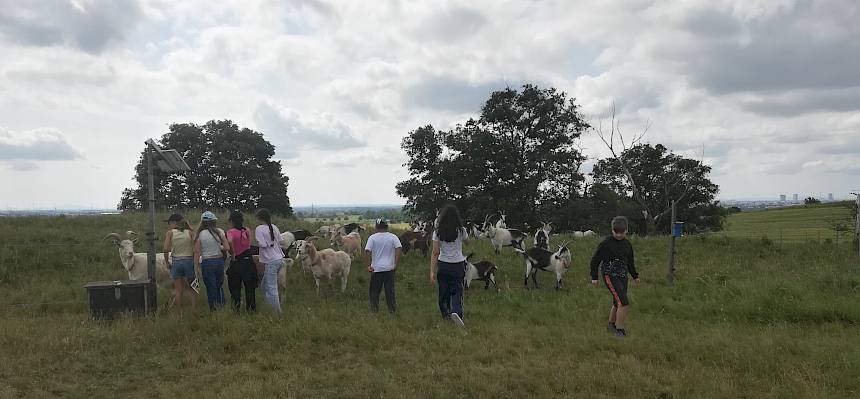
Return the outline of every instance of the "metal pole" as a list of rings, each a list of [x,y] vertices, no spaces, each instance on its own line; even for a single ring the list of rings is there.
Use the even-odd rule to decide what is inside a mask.
[[[671,286],[673,283],[673,279],[675,259],[675,242],[674,227],[676,220],[676,204],[674,199],[672,203],[671,214],[670,235],[668,255],[667,274],[667,283]]]
[[[146,156],[147,160],[148,186],[148,228],[146,234],[148,244],[147,257],[147,275],[150,283],[149,286],[150,294],[153,300],[153,312],[157,307],[156,270],[155,224],[155,203],[154,186],[153,163],[154,150],[147,144]]]
[[[860,270],[860,192],[856,194],[856,201],[855,203],[856,209],[855,234],[857,235],[858,243],[858,270]]]

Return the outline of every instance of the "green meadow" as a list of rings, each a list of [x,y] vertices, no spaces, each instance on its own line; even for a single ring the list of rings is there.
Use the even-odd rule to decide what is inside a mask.
[[[752,239],[765,237],[776,242],[812,242],[821,243],[828,239],[836,244],[850,241],[852,232],[837,231],[840,225],[849,228],[853,226],[851,218],[851,202],[836,202],[827,204],[805,205],[756,211],[748,211],[732,215],[728,220],[724,231],[715,234],[736,238],[748,238]]]
[[[145,219],[141,214],[71,217],[2,218],[0,226],[0,397],[153,397],[416,398],[627,397],[654,398],[811,398],[860,396],[860,282],[855,248],[847,242],[785,239],[781,246],[771,232],[803,228],[842,209],[819,207],[731,215],[726,233],[679,239],[675,285],[665,285],[666,237],[632,239],[643,285],[630,289],[632,308],[628,324],[629,337],[620,341],[604,330],[610,297],[607,291],[589,285],[588,261],[598,239],[572,241],[573,265],[564,277],[565,289],[554,291],[551,273],[539,273],[540,289],[523,290],[523,261],[508,247],[496,256],[487,240],[470,241],[465,251],[498,263],[501,291],[485,290],[478,281],[466,295],[466,328],[461,330],[439,319],[435,288],[428,281],[428,259],[415,252],[406,255],[397,272],[398,314],[370,314],[367,299],[368,279],[364,259],[355,260],[345,294],[326,284],[317,296],[311,276],[297,267],[290,268],[282,318],[269,313],[258,289],[259,313],[235,315],[230,309],[210,314],[201,294],[196,311],[181,315],[167,307],[169,290],[159,291],[163,309],[155,316],[96,322],[89,317],[83,285],[88,281],[125,279],[115,246],[101,240],[108,232],[144,231]],[[315,228],[307,222],[275,220],[282,229]],[[826,225],[817,222],[811,231],[826,231]],[[570,237],[552,236],[553,245]]]

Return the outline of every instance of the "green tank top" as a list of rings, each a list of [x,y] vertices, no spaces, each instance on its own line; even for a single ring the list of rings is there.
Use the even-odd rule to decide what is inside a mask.
[[[191,235],[191,230],[187,230],[181,231],[177,229],[172,229],[172,256],[177,257],[189,257],[193,256],[193,243]]]

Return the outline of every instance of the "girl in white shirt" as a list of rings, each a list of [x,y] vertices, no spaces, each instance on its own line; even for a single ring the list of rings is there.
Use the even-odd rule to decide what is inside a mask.
[[[438,285],[438,303],[443,319],[452,321],[460,327],[464,326],[463,294],[466,258],[463,254],[462,247],[468,236],[456,206],[449,204],[443,208],[438,217],[438,227],[433,234],[433,250],[430,262],[430,282]]]
[[[261,224],[256,227],[255,232],[255,236],[259,249],[259,255],[260,263],[265,264],[265,270],[261,284],[261,287],[267,302],[277,314],[282,312],[278,290],[278,274],[284,263],[283,259],[284,255],[280,245],[284,241],[278,228],[271,221],[271,215],[269,211],[265,209],[261,209],[256,212],[255,216]]]

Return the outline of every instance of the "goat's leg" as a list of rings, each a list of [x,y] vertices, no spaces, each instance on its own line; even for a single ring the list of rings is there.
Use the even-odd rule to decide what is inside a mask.
[[[539,288],[536,276],[537,274],[537,269],[533,269],[531,277],[532,277],[534,288]]]
[[[530,263],[527,259],[525,263],[526,267],[526,271],[525,275],[524,284],[525,288],[528,289],[528,280],[532,271],[531,263]]]
[[[320,292],[320,287],[319,278],[316,276],[314,276],[316,288],[316,292],[318,296]]]

